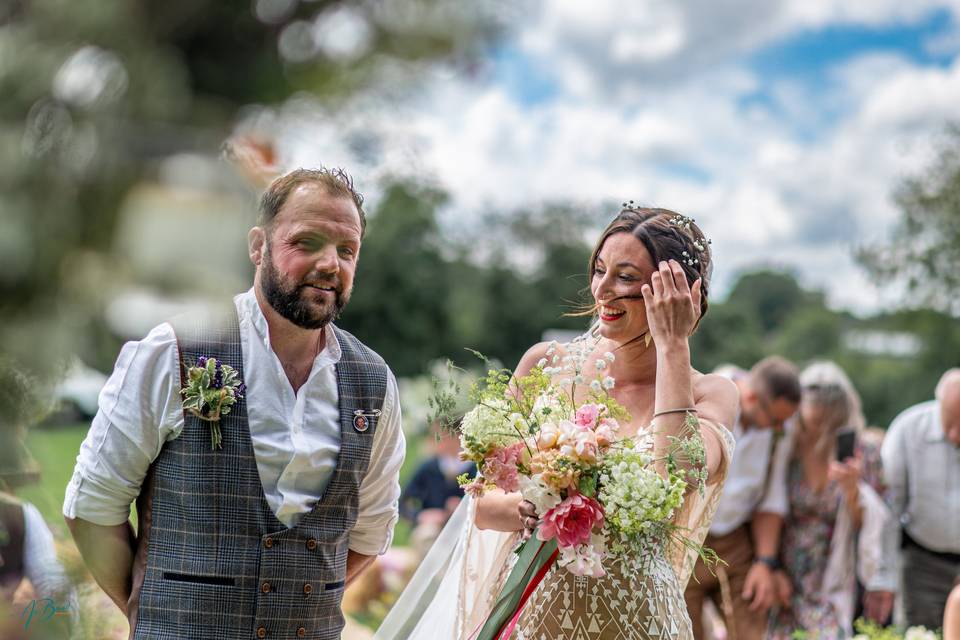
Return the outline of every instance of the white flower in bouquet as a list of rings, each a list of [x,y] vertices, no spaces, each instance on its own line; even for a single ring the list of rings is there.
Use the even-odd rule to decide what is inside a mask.
[[[477,405],[464,416],[461,425],[461,446],[463,450],[472,456],[482,456],[492,447],[505,447],[521,441],[521,437],[512,426],[508,403],[504,400],[498,399],[493,399]]]
[[[654,524],[670,521],[674,511],[682,502],[686,486],[682,478],[675,476],[664,478],[655,470],[651,454],[635,446],[610,452],[601,465],[599,498],[605,509],[607,521],[616,531],[628,536],[642,535],[649,532]]]
[[[542,425],[548,422],[555,422],[568,415],[569,411],[560,393],[555,389],[549,389],[539,395],[534,402],[530,419],[533,423]]]
[[[521,474],[519,477],[520,488],[520,492],[523,498],[533,504],[538,514],[544,514],[558,505],[561,501],[560,495],[550,486],[544,481],[542,475],[538,474],[527,476]]]
[[[595,578],[603,577],[605,573],[602,563],[607,554],[604,535],[593,533],[589,544],[583,544],[572,547],[559,547],[558,564],[578,576],[589,576]]]
[[[939,640],[938,635],[933,631],[927,629],[923,626],[914,626],[906,629],[904,637],[904,640]]]

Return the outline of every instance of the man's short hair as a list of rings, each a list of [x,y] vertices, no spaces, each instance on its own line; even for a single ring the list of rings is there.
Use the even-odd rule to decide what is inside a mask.
[[[781,398],[798,405],[801,398],[801,387],[799,377],[799,371],[796,365],[780,356],[770,356],[761,360],[753,366],[750,372],[751,383],[756,385],[756,390],[765,392],[772,401]]]
[[[282,208],[290,194],[297,186],[310,183],[318,184],[325,188],[328,195],[350,199],[356,206],[361,221],[361,240],[365,234],[366,220],[363,204],[363,196],[355,190],[353,179],[341,168],[322,168],[316,169],[297,169],[275,179],[263,194],[260,204],[260,224],[268,229]]]

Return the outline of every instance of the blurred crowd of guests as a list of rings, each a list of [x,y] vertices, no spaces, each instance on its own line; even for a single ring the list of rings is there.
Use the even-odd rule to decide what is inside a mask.
[[[801,371],[785,359],[774,356],[760,361],[749,372],[726,366],[720,372],[735,381],[741,393],[739,417],[732,430],[737,442],[727,481],[707,542],[726,563],[712,568],[699,565],[685,595],[697,638],[759,639],[790,640],[800,631],[821,639],[852,637],[854,620],[861,617],[882,625],[943,627],[945,640],[960,638],[960,368],[944,373],[930,401],[908,408],[885,431],[866,426],[859,395],[844,371],[832,362],[814,362]]]

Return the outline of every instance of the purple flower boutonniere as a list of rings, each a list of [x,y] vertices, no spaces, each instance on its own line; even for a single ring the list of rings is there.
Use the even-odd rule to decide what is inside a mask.
[[[235,369],[212,358],[201,356],[197,361],[196,366],[190,367],[187,372],[187,386],[181,390],[184,409],[202,420],[210,422],[211,428],[211,444],[213,449],[222,448],[222,438],[218,420],[224,415],[229,414],[234,404],[245,395],[246,388]]]

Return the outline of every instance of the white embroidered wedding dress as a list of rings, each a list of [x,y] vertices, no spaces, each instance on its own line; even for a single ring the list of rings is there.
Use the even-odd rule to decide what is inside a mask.
[[[668,546],[663,554],[649,559],[649,570],[631,579],[609,560],[605,561],[606,576],[599,578],[578,577],[555,564],[529,599],[511,640],[692,640],[691,624],[684,601],[684,591],[697,555],[680,544]],[[513,564],[519,534],[480,530],[474,526],[475,502],[468,498],[461,503],[375,636],[373,640],[471,640],[486,619]],[[734,445],[733,437],[726,428],[703,425],[714,430],[724,448],[720,468],[702,493],[690,490],[674,520],[691,542],[702,545],[716,510]]]

